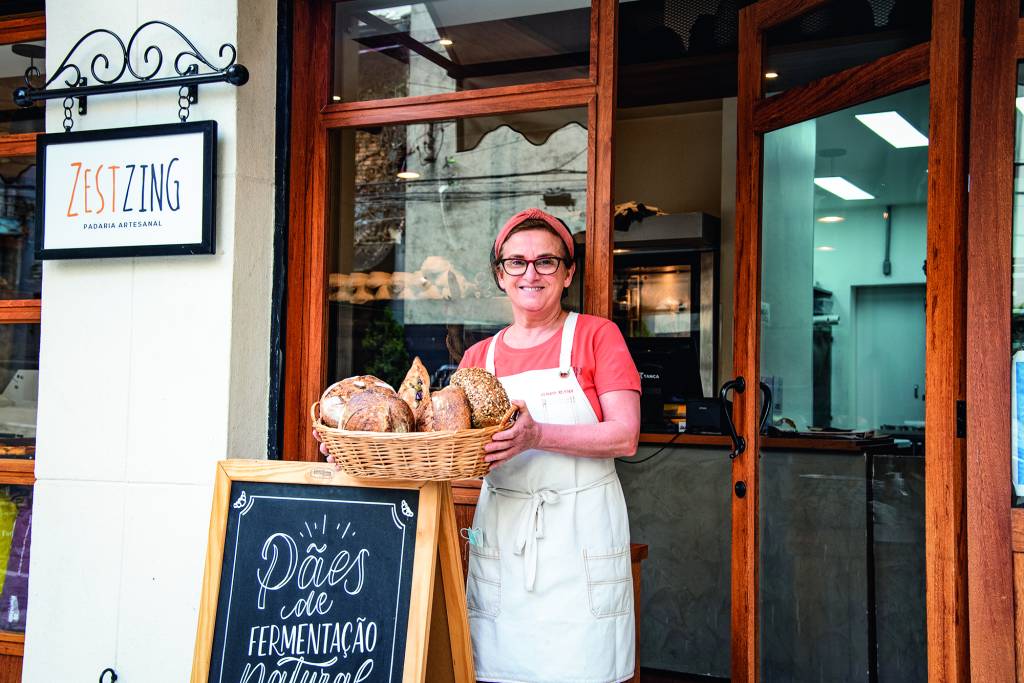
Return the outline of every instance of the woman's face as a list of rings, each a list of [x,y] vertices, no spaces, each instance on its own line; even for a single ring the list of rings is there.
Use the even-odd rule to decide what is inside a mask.
[[[535,313],[544,313],[560,308],[562,292],[571,282],[575,264],[566,265],[563,261],[556,272],[550,275],[539,275],[531,263],[524,274],[517,276],[510,276],[499,264],[498,271],[498,281],[509,297],[514,308]],[[502,244],[501,259],[516,258],[532,260],[544,257],[552,257],[563,258],[565,251],[564,243],[555,234],[543,229],[531,229],[514,233]]]

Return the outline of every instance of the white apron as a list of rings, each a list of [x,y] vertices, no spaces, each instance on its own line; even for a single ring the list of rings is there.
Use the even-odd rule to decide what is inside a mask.
[[[634,667],[634,619],[628,520],[623,493],[611,458],[585,458],[532,449],[517,455],[486,476],[472,525],[483,534],[470,549],[467,588],[468,609],[477,680],[498,683],[615,683],[632,678]],[[524,400],[535,422],[566,424],[595,424],[599,421],[570,364],[577,314],[570,313],[563,326],[559,366],[499,378],[511,399]],[[495,335],[487,352],[486,370],[494,372]]]

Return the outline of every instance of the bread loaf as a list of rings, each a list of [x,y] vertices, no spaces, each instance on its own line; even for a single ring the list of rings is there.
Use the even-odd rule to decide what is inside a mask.
[[[417,430],[422,431],[456,431],[470,428],[472,424],[471,419],[471,408],[465,392],[461,387],[452,385],[431,394],[431,404],[428,410],[424,411],[424,419],[417,422]]]
[[[355,395],[369,390],[374,392],[395,395],[394,389],[387,383],[372,375],[350,377],[336,382],[328,387],[322,394],[319,407],[321,420],[325,426],[337,428],[342,413],[348,400]]]
[[[349,398],[339,418],[339,428],[352,431],[397,432],[410,432],[415,430],[415,418],[409,405],[394,394],[381,391],[364,391]]]
[[[481,368],[463,368],[456,371],[451,378],[451,384],[463,389],[470,404],[472,428],[480,428],[499,424],[504,416],[510,408],[510,404],[507,394],[498,379],[492,374]]]
[[[423,419],[424,413],[431,404],[430,393],[430,381],[429,374],[418,356],[416,357],[410,369],[401,384],[397,395],[410,406],[418,424]]]

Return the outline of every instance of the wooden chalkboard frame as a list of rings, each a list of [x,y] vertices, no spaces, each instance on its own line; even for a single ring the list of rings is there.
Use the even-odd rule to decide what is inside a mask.
[[[208,683],[216,621],[232,482],[253,482],[419,490],[419,499],[405,657],[402,682],[409,683],[473,683],[475,679],[466,608],[465,588],[462,577],[457,531],[450,482],[354,479],[323,463],[281,462],[237,459],[218,462],[216,475],[191,679],[191,683]]]

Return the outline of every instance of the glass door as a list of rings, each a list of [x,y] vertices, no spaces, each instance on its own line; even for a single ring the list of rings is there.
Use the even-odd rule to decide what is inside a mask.
[[[733,402],[732,495],[732,681],[925,681],[935,664],[962,666],[961,627],[946,627],[962,613],[963,572],[953,531],[962,521],[962,507],[942,499],[963,499],[962,441],[951,430],[963,360],[953,316],[964,290],[954,265],[962,228],[950,206],[964,189],[957,173],[935,163],[963,130],[932,108],[957,82],[942,80],[941,91],[928,86],[936,37],[929,32],[954,3],[936,3],[935,14],[884,12],[871,3],[827,2],[788,3],[764,0],[740,10],[733,373],[723,390]],[[826,39],[805,42],[800,36],[815,32]]]

